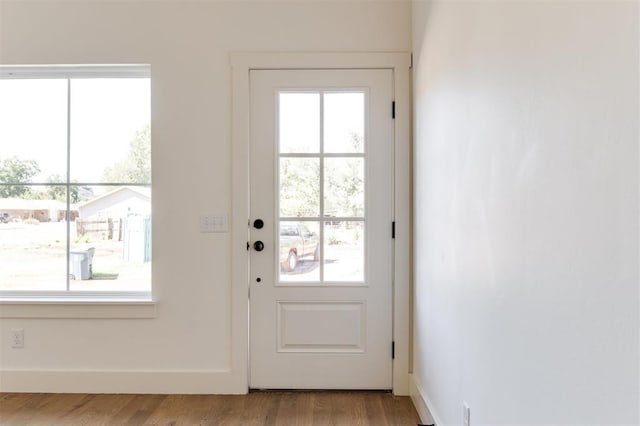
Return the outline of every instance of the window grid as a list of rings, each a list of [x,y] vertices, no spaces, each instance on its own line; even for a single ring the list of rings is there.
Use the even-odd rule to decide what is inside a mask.
[[[65,291],[19,290],[0,290],[0,297],[24,297],[25,295],[41,297],[47,299],[66,298],[70,296],[79,298],[90,297],[119,300],[124,298],[133,300],[146,299],[150,296],[151,291],[84,291],[72,290],[70,286],[71,264],[71,188],[80,186],[103,187],[151,187],[151,182],[141,183],[115,182],[72,182],[71,178],[72,84],[72,79],[129,78],[149,78],[148,66],[134,66],[68,67],[64,66],[56,67],[0,67],[0,79],[64,79],[66,83],[66,178],[64,182],[0,182],[0,187],[16,186],[27,187],[65,187],[66,199],[66,209],[65,214],[66,260]]]
[[[325,137],[324,126],[325,122],[324,111],[324,97],[326,93],[342,93],[334,91],[302,91],[298,92],[288,91],[279,91],[278,95],[285,93],[319,93],[319,153],[302,153],[280,152],[280,140],[279,129],[276,139],[276,145],[278,156],[276,175],[278,180],[278,195],[276,199],[276,208],[278,220],[278,230],[279,230],[282,222],[306,222],[319,223],[319,281],[304,281],[305,285],[342,283],[350,285],[364,284],[366,280],[366,267],[364,268],[362,280],[345,282],[332,280],[325,282],[324,276],[325,254],[325,227],[328,222],[366,222],[367,203],[366,198],[368,179],[366,179],[366,143],[367,139],[366,128],[366,109],[363,111],[365,115],[365,122],[363,140],[363,153],[325,153]],[[333,217],[329,218],[325,216],[325,169],[324,165],[325,158],[362,158],[365,172],[364,187],[364,202],[365,216],[359,217]],[[280,161],[284,158],[307,158],[319,160],[319,217],[306,216],[294,217],[280,216]],[[280,246],[279,231],[275,231],[278,243],[276,269],[280,278],[280,261],[279,256]],[[366,265],[366,243],[364,246],[363,261]],[[278,279],[279,284],[291,285],[291,281],[282,281]],[[364,94],[366,106],[366,92],[359,92]],[[353,89],[346,92],[353,93]],[[278,108],[278,118],[280,113]]]

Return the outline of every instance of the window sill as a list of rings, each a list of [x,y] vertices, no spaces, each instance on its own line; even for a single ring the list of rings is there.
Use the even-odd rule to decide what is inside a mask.
[[[106,319],[110,318],[117,319],[147,319],[156,317],[156,301],[135,299],[94,299],[88,298],[76,299],[54,298],[6,298],[0,300],[0,318],[48,318],[75,319],[87,318]]]

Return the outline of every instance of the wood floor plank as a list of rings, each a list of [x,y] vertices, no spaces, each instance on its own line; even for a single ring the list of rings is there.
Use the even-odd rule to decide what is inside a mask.
[[[39,394],[40,398],[36,398],[32,401],[24,406],[20,409],[13,412],[6,418],[3,417],[3,424],[14,425],[28,425],[39,426],[60,424],[60,418],[64,416],[76,406],[86,400],[89,395],[83,394]]]
[[[165,395],[134,395],[128,403],[123,406],[119,410],[108,423],[110,425],[136,426],[141,425],[146,421],[167,396]]]
[[[181,421],[185,424],[210,425],[212,423],[210,419],[213,416],[212,407],[218,408],[217,404],[215,404],[215,400],[206,395],[190,395],[183,400],[186,410],[185,414],[182,416]]]
[[[382,410],[385,414],[388,424],[392,426],[401,426],[406,424],[414,419],[416,411],[410,399],[406,398],[393,397],[391,398],[387,398],[381,399]]]
[[[217,426],[237,426],[241,424],[246,407],[246,402],[249,395],[244,396],[231,395],[220,397],[223,402],[221,409],[219,412],[219,423],[213,423]]]
[[[332,422],[335,424],[347,424],[357,426],[361,426],[363,418],[362,417],[365,413],[364,404],[365,402],[361,394],[355,394],[351,393],[345,394],[336,393],[331,395],[330,402],[332,408],[331,415]],[[371,398],[371,395],[366,396]]]
[[[220,402],[220,406],[213,413],[215,417],[216,421],[212,424],[216,426],[235,426],[236,422],[233,421],[234,418],[238,419],[242,414],[244,410],[244,396],[238,396],[228,395],[217,398]]]
[[[302,426],[311,425],[313,422],[313,395],[307,392],[302,393],[286,392],[281,398],[276,421],[276,426]]]
[[[278,406],[282,397],[281,392],[270,394],[261,392],[250,394],[248,396],[244,414],[244,421],[247,426],[271,426],[275,425]]]
[[[98,395],[89,395],[75,406],[73,411],[68,412],[65,416],[61,417],[59,424],[70,425],[74,424],[81,425],[101,426],[110,424],[113,417],[120,411],[121,407],[127,404],[135,396],[131,395],[107,395],[102,394]]]
[[[5,426],[74,426],[78,425],[99,426],[103,425],[124,426],[152,425],[157,426],[201,425],[212,426],[414,426],[420,421],[409,397],[395,397],[389,393],[375,392],[307,392],[283,391],[279,392],[257,392],[246,395],[144,395],[60,394],[24,394],[0,393],[0,425]]]
[[[187,414],[190,409],[188,395],[168,395],[158,406],[151,415],[145,422],[145,424],[160,425],[175,425],[183,423]]]
[[[240,399],[236,396],[222,395],[224,396],[217,396],[214,398],[209,398],[209,404],[205,414],[203,425],[212,426],[217,426],[224,425],[227,420],[229,414],[233,407]]]
[[[313,401],[313,408],[312,412],[313,416],[313,426],[330,426],[333,424],[330,417],[331,415],[331,407],[329,399],[329,394],[325,393],[314,394]]]
[[[390,426],[382,403],[382,398],[368,398],[366,401],[366,405],[367,421],[369,425],[376,426]],[[390,399],[393,396],[388,395]]]
[[[41,400],[47,396],[44,394],[11,394],[7,393],[2,395],[0,399],[0,421],[2,418],[2,414],[11,412],[20,408],[26,405],[32,406],[35,404],[39,404]]]

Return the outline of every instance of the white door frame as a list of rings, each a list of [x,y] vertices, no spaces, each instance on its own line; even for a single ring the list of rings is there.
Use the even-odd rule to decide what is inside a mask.
[[[278,53],[261,52],[257,53],[231,53],[232,81],[232,198],[231,248],[232,266],[230,353],[230,393],[248,393],[248,354],[249,326],[248,321],[249,255],[247,248],[249,229],[249,118],[250,96],[249,71],[253,69],[389,69],[393,70],[395,106],[394,134],[395,138],[394,175],[394,215],[395,219],[393,305],[393,336],[395,344],[395,358],[393,362],[393,392],[397,395],[409,395],[410,303],[410,194],[410,88],[410,53]]]

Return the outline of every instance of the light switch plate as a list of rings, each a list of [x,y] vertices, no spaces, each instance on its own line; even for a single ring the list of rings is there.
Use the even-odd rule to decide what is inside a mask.
[[[24,329],[22,328],[12,328],[11,331],[11,338],[12,348],[23,348],[24,346]]]
[[[200,215],[200,233],[224,233],[228,232],[228,217],[226,213],[211,213],[209,214],[204,214]]]

